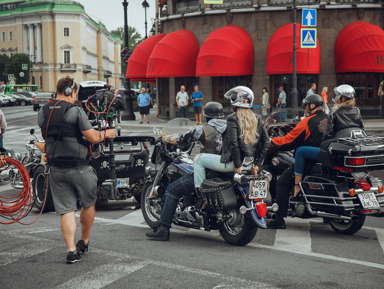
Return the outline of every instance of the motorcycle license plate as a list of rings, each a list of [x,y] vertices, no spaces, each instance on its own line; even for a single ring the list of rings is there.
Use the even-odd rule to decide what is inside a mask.
[[[378,209],[380,208],[380,204],[378,202],[374,193],[370,192],[368,193],[358,194],[358,196],[361,202],[364,209]]]
[[[267,195],[268,185],[267,180],[255,180],[254,184],[253,185],[252,190],[249,195],[249,199],[263,199],[267,197]]]

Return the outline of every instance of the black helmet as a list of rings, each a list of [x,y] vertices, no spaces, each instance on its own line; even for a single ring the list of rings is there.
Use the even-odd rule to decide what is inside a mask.
[[[203,111],[203,115],[208,118],[224,118],[223,105],[217,102],[208,102],[205,106]]]
[[[309,110],[311,111],[316,108],[321,106],[322,108],[323,104],[323,100],[321,96],[317,94],[311,94],[303,99],[302,104],[304,110],[306,106],[307,105],[313,104],[316,106],[313,108]]]

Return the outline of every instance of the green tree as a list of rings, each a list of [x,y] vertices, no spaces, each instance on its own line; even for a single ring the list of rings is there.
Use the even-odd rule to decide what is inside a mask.
[[[129,26],[128,27],[128,40],[129,48],[132,52],[136,47],[140,42],[141,42],[142,38],[141,34],[137,31],[135,27]],[[124,27],[120,27],[115,30],[113,30],[110,32],[120,37],[122,41],[121,48],[123,49],[125,46],[125,40]]]
[[[0,81],[3,82],[7,83],[8,80],[7,75],[7,71],[9,64],[10,60],[8,56],[6,55],[0,55]]]
[[[7,74],[14,74],[15,79],[17,84],[27,84],[30,80],[31,62],[29,57],[27,54],[19,53],[10,57],[10,61],[7,70]],[[22,70],[22,64],[26,64],[28,65],[28,69],[26,70]],[[20,72],[24,72],[24,77],[20,77]]]

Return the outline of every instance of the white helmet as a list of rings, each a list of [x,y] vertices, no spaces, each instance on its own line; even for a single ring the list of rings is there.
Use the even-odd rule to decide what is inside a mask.
[[[334,89],[335,97],[334,101],[336,102],[343,96],[349,99],[354,98],[355,92],[354,88],[352,86],[345,84],[339,86]]]
[[[231,89],[224,94],[225,98],[230,99],[231,103],[232,106],[239,107],[248,108],[252,108],[253,103],[254,99],[254,95],[251,89],[247,87],[243,86],[238,86],[236,87]]]

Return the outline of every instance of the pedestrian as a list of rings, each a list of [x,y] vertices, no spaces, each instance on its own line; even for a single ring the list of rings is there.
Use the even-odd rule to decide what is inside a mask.
[[[380,84],[378,91],[378,96],[384,96],[384,79]]]
[[[194,91],[192,94],[191,101],[193,102],[193,106],[196,120],[196,125],[202,125],[202,115],[201,113],[202,109],[202,105],[201,101],[203,100],[203,96],[199,89],[198,85],[195,85],[194,87]]]
[[[283,88],[282,84],[279,88],[279,96],[278,101],[276,105],[279,111],[280,122],[287,122],[287,118],[285,109],[286,107],[286,94],[284,90],[284,86]]]
[[[107,138],[115,138],[115,129],[108,129],[101,132],[93,129],[83,109],[75,105],[78,87],[75,81],[68,76],[57,80],[57,98],[44,105],[38,113],[38,124],[41,129],[42,135],[45,140],[45,149],[49,170],[48,178],[56,213],[61,216],[61,229],[67,248],[66,263],[72,264],[81,260],[80,254],[88,251],[90,233],[95,215],[95,205],[97,198],[97,177],[93,168],[89,166],[88,153],[88,143],[98,143]],[[81,209],[80,215],[81,231],[81,239],[75,244],[76,223],[75,212],[77,210],[78,198],[80,199]],[[84,136],[87,141],[83,141]]]
[[[187,118],[188,110],[188,100],[189,98],[187,92],[185,91],[185,87],[186,86],[182,85],[179,92],[177,93],[176,98],[176,102],[178,106],[179,110],[178,112],[178,116],[181,117]]]
[[[330,111],[328,107],[328,98],[327,94],[328,90],[328,87],[324,87],[322,91],[321,98],[322,96],[323,102],[323,109],[325,113],[329,115]]]
[[[144,123],[143,122],[144,114],[146,117],[147,123],[151,123],[149,121],[149,113],[151,101],[151,98],[149,94],[147,93],[145,88],[142,88],[141,91],[141,95],[140,93],[137,99],[138,105],[140,110],[141,120],[140,124]]]
[[[269,96],[268,89],[265,87],[263,87],[262,92],[263,92],[262,99],[262,114],[263,116],[267,116],[268,115],[268,111],[271,107],[269,101]]]
[[[1,109],[0,110],[0,148],[3,148],[3,141],[5,130],[7,129],[7,125],[5,117]]]
[[[317,84],[313,83],[312,82],[311,87],[307,92],[307,93],[306,97],[307,96],[314,94],[315,94],[316,86],[316,85]]]

